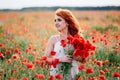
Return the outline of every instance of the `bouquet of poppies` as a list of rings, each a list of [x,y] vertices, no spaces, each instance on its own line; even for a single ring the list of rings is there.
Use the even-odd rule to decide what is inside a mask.
[[[63,46],[65,50],[65,54],[68,54],[69,55],[74,59],[80,62],[84,62],[90,55],[92,51],[92,53],[95,52],[96,48],[92,43],[91,44],[89,40],[86,40],[78,34],[77,34],[73,36],[69,36],[67,37],[68,41],[68,42],[64,40],[61,40],[61,46]],[[61,68],[64,74],[65,73],[66,74],[72,66],[72,64],[70,63],[62,63],[62,68]],[[81,58],[79,59],[75,57],[77,57]]]

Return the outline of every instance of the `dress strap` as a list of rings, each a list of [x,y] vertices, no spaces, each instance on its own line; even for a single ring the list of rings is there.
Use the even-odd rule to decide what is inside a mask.
[[[60,37],[59,35],[58,37],[56,36],[57,43],[59,41]]]

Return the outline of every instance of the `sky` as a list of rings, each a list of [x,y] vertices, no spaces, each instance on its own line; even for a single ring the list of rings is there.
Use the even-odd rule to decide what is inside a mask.
[[[70,7],[68,6],[73,7],[87,7],[92,6],[93,7],[100,6],[98,7],[103,6],[120,6],[120,0],[0,0],[0,9],[20,9],[26,7],[45,7],[60,6],[65,6]]]

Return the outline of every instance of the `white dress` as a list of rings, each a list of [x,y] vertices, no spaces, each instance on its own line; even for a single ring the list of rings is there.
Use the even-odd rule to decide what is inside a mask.
[[[54,58],[58,58],[59,60],[59,58],[64,56],[65,55],[64,50],[64,48],[62,47],[60,42],[57,38],[56,36],[57,41],[54,46],[54,50],[56,53],[54,57]],[[67,75],[69,75],[68,79],[69,77],[69,80],[75,80],[76,74],[78,74],[78,65],[76,60],[72,60],[72,66],[70,70],[70,73]],[[50,75],[55,76],[57,72],[58,74],[60,71],[60,69],[61,63],[58,63],[55,69],[53,66],[51,66],[50,71]]]

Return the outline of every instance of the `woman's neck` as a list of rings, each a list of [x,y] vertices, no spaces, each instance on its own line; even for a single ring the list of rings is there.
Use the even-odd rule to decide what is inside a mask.
[[[67,36],[70,34],[67,32],[61,32],[60,35],[60,39],[63,40],[67,40]]]

